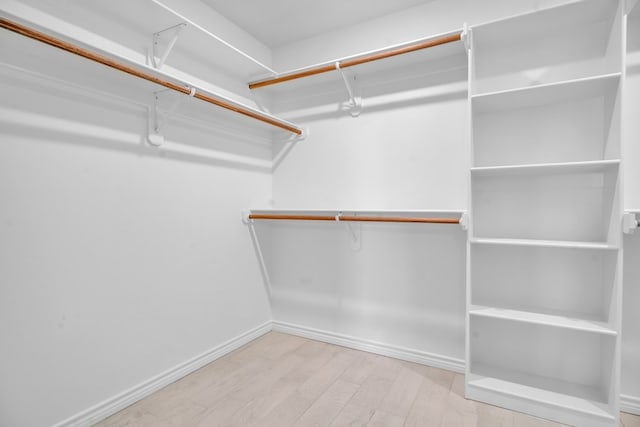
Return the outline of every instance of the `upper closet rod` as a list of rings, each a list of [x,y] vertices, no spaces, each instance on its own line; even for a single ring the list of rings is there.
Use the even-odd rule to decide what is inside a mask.
[[[356,222],[360,221],[365,222],[382,222],[405,223],[431,223],[454,224],[460,224],[460,218],[438,218],[408,217],[392,217],[370,216],[357,216],[339,215],[335,216],[325,215],[298,215],[276,214],[249,214],[247,219],[268,220],[294,220],[317,221],[345,221]]]
[[[276,77],[249,83],[249,89],[255,89],[284,82],[292,80],[345,68],[399,55],[448,43],[458,41],[462,39],[462,33],[456,33],[454,34],[445,36],[420,42],[402,47],[359,57],[348,59],[317,67]]]
[[[6,19],[0,17],[0,27],[4,28],[30,38],[99,63],[134,76],[199,99],[226,109],[263,122],[298,135],[302,135],[302,130],[291,125],[257,113],[196,91],[191,86],[184,86],[157,77],[153,75],[123,64],[61,40],[50,36]]]

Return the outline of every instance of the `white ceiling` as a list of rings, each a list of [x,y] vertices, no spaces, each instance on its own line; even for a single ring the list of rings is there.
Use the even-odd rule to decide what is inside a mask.
[[[430,0],[301,0],[201,0],[210,6],[240,27],[271,48],[275,48],[286,44],[379,17],[423,3]]]

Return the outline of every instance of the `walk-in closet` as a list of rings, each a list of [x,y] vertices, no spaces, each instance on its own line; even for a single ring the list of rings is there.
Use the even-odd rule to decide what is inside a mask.
[[[0,0],[0,427],[363,426],[640,427],[640,0],[367,0],[310,2],[289,0]]]

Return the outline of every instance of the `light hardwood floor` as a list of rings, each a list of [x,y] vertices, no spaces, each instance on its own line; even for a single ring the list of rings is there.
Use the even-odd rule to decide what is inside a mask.
[[[464,377],[460,374],[280,333],[271,332],[155,393],[98,424],[102,427],[129,426],[149,427],[202,426],[389,426],[430,426],[547,427],[562,425],[503,409],[464,399]],[[622,413],[621,425],[625,427],[640,427],[640,417]]]

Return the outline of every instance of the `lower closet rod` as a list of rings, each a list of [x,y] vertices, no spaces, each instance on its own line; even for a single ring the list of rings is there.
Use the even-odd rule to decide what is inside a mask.
[[[324,215],[297,215],[275,214],[249,214],[247,219],[264,220],[294,220],[317,221],[325,221],[376,222],[411,223],[428,223],[451,224],[460,224],[460,218],[446,218],[398,217],[364,216],[356,216],[340,215],[336,216]]]
[[[290,125],[230,103],[215,98],[197,91],[193,94],[191,87],[178,84],[160,78],[153,75],[97,54],[90,51],[45,34],[6,19],[0,17],[0,27],[63,50],[126,73],[134,76],[187,95],[191,95],[198,99],[235,112],[285,130],[298,135],[302,135],[302,130]]]

